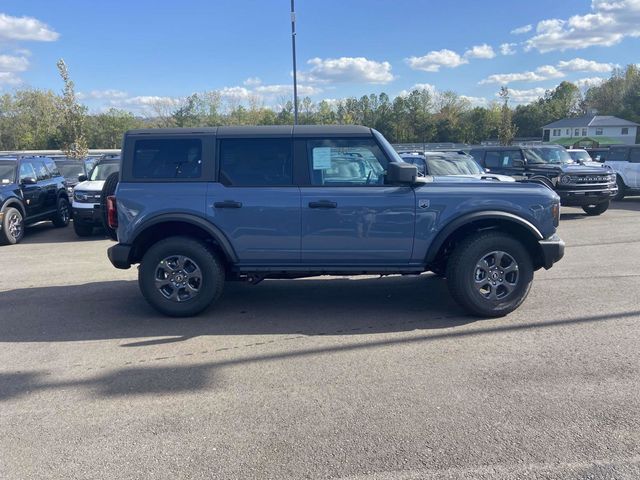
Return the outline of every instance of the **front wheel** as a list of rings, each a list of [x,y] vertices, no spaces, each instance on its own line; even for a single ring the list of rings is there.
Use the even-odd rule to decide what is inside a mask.
[[[144,297],[155,309],[164,314],[175,317],[186,317],[198,314],[220,297],[225,282],[225,271],[220,259],[201,242],[192,238],[176,236],[162,240],[155,244],[145,253],[140,266],[138,279],[140,289]]]
[[[596,216],[600,215],[606,211],[609,207],[610,205],[610,201],[606,201],[606,202],[591,206],[586,206],[582,207],[586,214],[590,216]]]
[[[16,244],[24,237],[24,221],[22,213],[17,208],[10,207],[5,210],[2,225],[0,225],[0,244]]]
[[[616,177],[616,183],[618,187],[618,193],[612,199],[618,201],[623,199],[625,198],[627,187],[622,179],[618,174]]]
[[[530,255],[523,244],[510,235],[499,232],[488,232],[471,235],[456,247],[447,265],[447,276],[449,289],[452,296],[465,310],[474,315],[482,317],[501,317],[513,311],[521,305],[528,295],[533,277],[533,267]]]
[[[81,224],[76,220],[74,220],[73,225],[74,231],[78,237],[86,237],[91,236],[93,231],[93,227],[90,225],[85,225]]]
[[[62,197],[58,199],[57,208],[55,215],[51,218],[54,226],[60,228],[68,226],[71,217],[70,210],[70,206],[68,200]]]

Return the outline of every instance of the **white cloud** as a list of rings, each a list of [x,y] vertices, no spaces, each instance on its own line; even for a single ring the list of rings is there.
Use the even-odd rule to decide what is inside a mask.
[[[21,57],[6,55],[0,55],[0,72],[21,72],[27,70],[29,65],[29,61],[26,57],[22,56]]]
[[[14,17],[0,12],[0,39],[7,40],[30,41],[54,41],[59,38],[59,34],[53,30],[48,26],[35,18],[29,17]]]
[[[258,77],[248,77],[243,83],[243,85],[248,86],[256,86],[261,84],[262,82],[260,78]]]
[[[522,103],[520,104],[530,103],[535,101],[541,97],[546,93],[546,89],[539,87],[537,88],[527,89],[521,90],[513,89],[509,89],[509,93],[510,99],[513,103]],[[500,94],[496,93],[496,98]]]
[[[514,55],[516,52],[515,47],[518,45],[515,43],[502,43],[499,48],[502,55]]]
[[[467,101],[471,104],[472,107],[476,107],[487,106],[489,102],[485,97],[470,96],[464,95],[460,95],[460,98]]]
[[[398,94],[398,96],[406,96],[415,90],[426,90],[431,96],[435,96],[437,92],[437,88],[433,85],[428,83],[418,83],[413,85],[408,89],[401,90]]]
[[[393,81],[395,77],[391,74],[391,64],[388,62],[379,62],[362,57],[347,57],[322,59],[316,57],[307,61],[307,64],[311,66],[310,70],[305,72],[303,71],[299,72],[298,77],[303,81],[310,83],[362,83],[385,84]]]
[[[124,99],[128,97],[128,93],[120,90],[114,89],[108,89],[106,90],[93,90],[89,92],[79,92],[77,95],[78,99],[82,100],[86,99],[109,100],[115,100]]]
[[[566,75],[553,66],[549,65],[545,65],[540,67],[539,67],[534,71],[528,71],[515,73],[499,74],[493,74],[479,82],[479,84],[506,84],[514,82],[536,82],[543,81],[555,78],[560,78]]]
[[[464,53],[464,58],[488,59],[493,59],[496,55],[492,47],[485,43],[485,44],[473,46]]]
[[[605,78],[597,77],[588,77],[584,78],[571,82],[581,89],[587,89],[591,87],[600,85],[607,80]]]
[[[533,26],[530,24],[524,26],[513,29],[510,33],[516,35],[523,34],[528,32],[532,30]]]
[[[626,37],[640,37],[640,0],[591,0],[591,13],[580,15],[575,15],[565,20],[556,18],[543,20],[537,24],[536,34],[525,43],[528,50],[535,49],[543,53],[556,50],[581,49],[593,46],[611,46],[619,43]]]
[[[259,85],[253,90],[257,94],[265,96],[276,96],[293,95],[293,88],[292,84],[275,84],[271,85]],[[322,89],[314,86],[297,84],[297,93],[299,97],[304,96],[312,96],[322,92]]]
[[[600,63],[595,61],[578,58],[573,58],[575,59],[560,61],[556,66],[548,65],[539,66],[535,71],[530,71],[502,74],[493,74],[479,82],[481,84],[490,84],[494,83],[501,84],[506,84],[514,82],[538,82],[556,78],[561,78],[565,76],[565,72],[586,72],[607,73],[612,71],[617,66],[609,63]]]
[[[429,72],[438,72],[441,67],[454,68],[469,62],[457,53],[451,50],[445,49],[437,51],[432,51],[423,56],[419,57],[412,56],[406,59],[406,61],[410,67],[415,70],[419,70]]]
[[[580,58],[575,58],[567,61],[560,61],[558,64],[558,68],[565,71],[578,72],[578,71],[585,72],[592,72],[607,73],[612,71],[617,66],[610,63],[599,63],[595,61],[587,60]]]
[[[9,85],[13,86],[18,85],[21,83],[21,79],[12,72],[0,72],[0,86],[5,85]]]

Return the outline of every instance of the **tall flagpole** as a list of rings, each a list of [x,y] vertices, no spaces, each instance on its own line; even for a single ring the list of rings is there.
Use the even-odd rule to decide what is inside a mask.
[[[291,21],[292,43],[293,67],[293,84],[294,106],[294,125],[298,125],[298,106],[297,83],[296,60],[296,45],[295,38],[296,40],[295,19],[295,11],[294,0],[291,0]]]

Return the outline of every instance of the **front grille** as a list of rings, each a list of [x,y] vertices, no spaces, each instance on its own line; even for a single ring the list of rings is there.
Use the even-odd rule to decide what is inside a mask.
[[[101,192],[94,192],[74,191],[74,200],[79,203],[100,203]]]
[[[610,179],[608,174],[596,174],[594,175],[571,175],[571,183],[580,185],[585,184],[592,184],[609,183]]]

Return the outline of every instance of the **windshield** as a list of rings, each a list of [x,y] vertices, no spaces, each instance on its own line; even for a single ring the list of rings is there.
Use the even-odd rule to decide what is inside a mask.
[[[565,149],[561,147],[554,148],[550,148],[527,148],[525,151],[528,163],[537,164],[555,164],[572,163],[573,161],[571,157]]]
[[[79,175],[85,174],[85,172],[83,164],[62,163],[58,163],[57,166],[62,175],[68,180],[77,181]]]
[[[16,162],[10,161],[12,162],[6,161],[0,161],[0,185],[5,185],[10,184],[15,182],[16,172]]]
[[[575,161],[592,161],[592,160],[589,154],[585,151],[572,151],[568,152],[571,158]]]
[[[470,157],[463,155],[458,155],[456,156],[427,156],[428,170],[430,175],[440,176],[457,175],[478,175],[484,173],[481,167]]]
[[[95,166],[95,168],[91,171],[90,180],[94,181],[99,180],[104,181],[112,173],[119,171],[119,163],[102,163]]]

